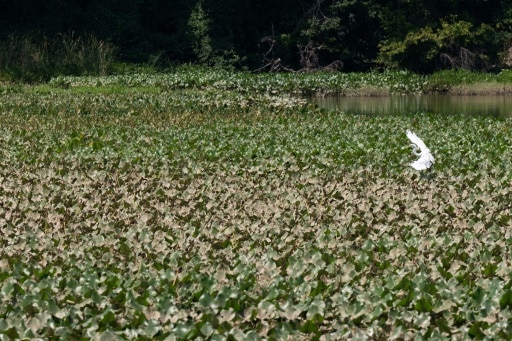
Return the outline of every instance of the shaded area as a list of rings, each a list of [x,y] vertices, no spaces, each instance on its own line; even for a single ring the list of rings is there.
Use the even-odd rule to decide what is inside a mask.
[[[512,3],[505,1],[496,1],[490,6],[483,0],[427,1],[392,1],[366,0],[362,1],[284,0],[269,2],[258,0],[175,0],[171,1],[155,0],[87,0],[59,1],[24,0],[20,1],[1,1],[0,24],[0,40],[14,33],[22,36],[26,34],[53,39],[59,35],[73,32],[82,37],[92,35],[102,41],[108,41],[119,49],[119,61],[166,65],[185,63],[200,63],[204,65],[256,69],[268,63],[264,57],[269,48],[269,41],[275,42],[270,59],[281,61],[283,67],[291,69],[320,69],[335,62],[348,71],[367,71],[377,67],[398,67],[426,73],[445,68],[457,68],[488,71],[511,65],[512,27],[511,21]]]

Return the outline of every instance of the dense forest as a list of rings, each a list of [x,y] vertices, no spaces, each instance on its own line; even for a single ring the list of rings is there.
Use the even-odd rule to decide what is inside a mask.
[[[300,0],[170,0],[31,0],[7,1],[1,0],[0,37],[4,42],[19,36],[29,36],[38,41],[50,41],[64,35],[75,37],[94,37],[115,47],[115,60],[124,62],[148,63],[157,67],[189,63],[254,70],[308,70],[329,67],[346,71],[362,71],[378,68],[399,68],[426,73],[446,68],[461,68],[475,70],[490,70],[502,68],[509,63],[509,49],[512,45],[512,2],[503,0]]]

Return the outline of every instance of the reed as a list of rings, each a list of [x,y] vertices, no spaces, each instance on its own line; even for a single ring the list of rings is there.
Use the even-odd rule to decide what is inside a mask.
[[[77,36],[72,32],[51,38],[34,34],[11,34],[4,40],[0,42],[0,77],[7,80],[29,82],[38,82],[47,81],[51,78],[61,74],[70,75],[106,75],[111,67],[114,59],[115,48],[111,43],[99,39],[93,35]]]

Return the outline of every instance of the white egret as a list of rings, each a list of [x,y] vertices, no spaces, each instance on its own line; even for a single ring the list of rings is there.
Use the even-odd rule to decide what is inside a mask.
[[[417,170],[421,171],[428,169],[433,165],[435,161],[433,156],[430,151],[425,144],[413,131],[407,130],[406,134],[412,143],[413,151],[416,155],[420,157],[419,159],[411,163],[410,166]]]

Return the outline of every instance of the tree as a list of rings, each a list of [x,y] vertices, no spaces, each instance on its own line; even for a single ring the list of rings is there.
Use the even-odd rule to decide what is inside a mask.
[[[52,38],[59,35],[74,32],[76,37],[91,35],[116,45],[119,60],[131,62],[148,62],[161,59],[162,64],[192,62],[228,67],[258,68],[269,48],[268,42],[272,41],[273,58],[278,58],[284,66],[295,68],[318,68],[340,59],[346,71],[365,70],[378,66],[404,68],[425,72],[447,67],[459,67],[479,69],[498,64],[507,56],[512,43],[512,2],[504,0],[238,0],[28,0],[14,1],[0,0],[0,37],[6,37],[13,33]]]
[[[377,62],[386,67],[393,67],[406,68],[416,71],[429,72],[442,68],[450,67],[470,69],[486,69],[496,64],[499,51],[503,49],[504,40],[496,39],[500,30],[497,23],[511,5],[503,1],[498,1],[492,6],[488,6],[477,0],[413,1],[395,0],[388,2],[381,1],[378,11],[384,38],[380,41]]]

